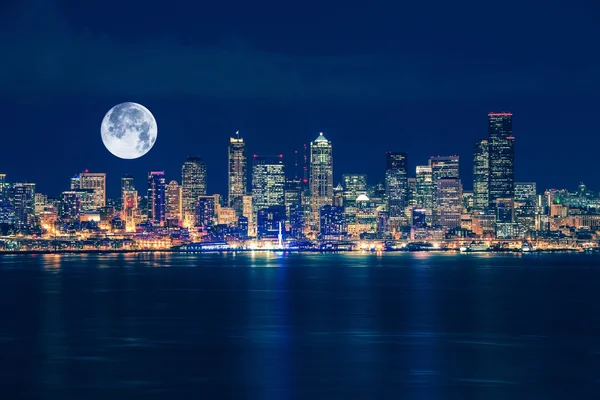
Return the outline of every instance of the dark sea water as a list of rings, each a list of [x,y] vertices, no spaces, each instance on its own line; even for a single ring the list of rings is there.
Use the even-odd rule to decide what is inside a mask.
[[[600,255],[541,255],[385,254],[195,255],[156,253],[148,254],[0,256],[0,400],[11,399],[282,399],[470,399],[495,400],[600,399]]]

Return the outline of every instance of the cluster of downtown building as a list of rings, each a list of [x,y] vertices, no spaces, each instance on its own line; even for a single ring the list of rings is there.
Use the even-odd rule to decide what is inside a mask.
[[[414,177],[409,173],[407,152],[390,152],[385,155],[385,176],[383,182],[369,185],[365,174],[344,174],[340,183],[334,185],[332,144],[322,133],[301,151],[296,151],[291,173],[286,178],[286,166],[282,155],[247,155],[245,141],[238,136],[230,138],[228,153],[228,192],[226,196],[207,194],[207,167],[200,157],[190,157],[182,164],[180,181],[166,179],[164,171],[150,171],[142,189],[130,176],[121,177],[121,197],[112,201],[106,199],[106,174],[86,171],[73,177],[68,190],[58,199],[50,199],[36,192],[33,183],[7,183],[5,175],[0,174],[0,224],[5,234],[14,232],[59,234],[65,232],[98,230],[155,236],[194,242],[237,241],[255,238],[261,240],[304,240],[337,241],[365,239],[385,240],[438,241],[449,239],[482,238],[498,239],[565,238],[593,239],[600,226],[600,200],[582,185],[574,192],[563,190],[547,190],[539,194],[535,183],[515,183],[514,142],[511,113],[489,113],[488,118],[488,137],[477,142],[474,148],[473,191],[465,191],[460,177],[458,156],[433,156],[426,164],[417,166]]]

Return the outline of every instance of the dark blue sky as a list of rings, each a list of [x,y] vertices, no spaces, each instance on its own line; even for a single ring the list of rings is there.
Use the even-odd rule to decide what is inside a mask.
[[[55,195],[68,188],[69,176],[84,169],[108,172],[109,195],[116,195],[120,175],[133,172],[139,189],[145,189],[145,174],[152,169],[165,169],[168,179],[180,179],[180,168],[187,155],[199,155],[207,161],[209,192],[226,192],[226,154],[229,135],[239,128],[251,153],[284,153],[291,162],[293,150],[324,132],[333,143],[336,184],[342,173],[367,173],[371,183],[383,178],[385,151],[408,151],[412,173],[432,155],[460,154],[465,187],[471,188],[472,149],[475,141],[486,136],[488,111],[513,111],[517,180],[538,182],[539,187],[574,187],[582,180],[592,189],[600,189],[596,169],[600,128],[600,50],[600,5],[593,1],[554,1],[374,2],[255,2],[124,1],[36,0],[3,1],[0,6],[0,115],[2,122],[0,169],[13,181],[35,181],[40,191]],[[126,101],[140,102],[150,109],[157,119],[160,134],[152,151],[138,160],[118,160],[103,147],[99,131],[102,116],[115,104]]]

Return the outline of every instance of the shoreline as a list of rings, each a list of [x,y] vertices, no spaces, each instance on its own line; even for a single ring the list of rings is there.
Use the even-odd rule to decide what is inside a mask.
[[[314,249],[246,249],[204,250],[185,251],[174,249],[104,249],[100,250],[90,249],[83,249],[79,250],[60,250],[0,251],[0,256],[5,255],[35,255],[58,254],[118,254],[141,253],[175,253],[182,254],[247,253],[278,253],[282,252],[289,253],[319,253],[323,254],[334,253],[371,253],[375,254],[390,253],[412,253],[416,252],[439,253],[472,254],[502,254],[513,253],[526,254],[549,253],[588,253],[580,249],[555,249],[537,250],[525,252],[518,250],[501,250],[471,251],[461,252],[457,249],[443,249],[387,250],[382,251],[338,249],[332,250]]]

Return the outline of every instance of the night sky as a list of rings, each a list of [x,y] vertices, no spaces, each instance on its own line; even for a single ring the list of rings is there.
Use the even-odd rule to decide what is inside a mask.
[[[208,192],[226,194],[227,148],[229,136],[239,129],[251,153],[284,154],[291,163],[293,150],[316,138],[321,130],[333,144],[335,185],[343,173],[368,173],[370,184],[383,179],[385,151],[408,151],[411,177],[417,164],[426,164],[428,156],[459,154],[465,187],[471,189],[473,143],[487,136],[487,112],[513,111],[517,181],[538,181],[538,189],[557,187],[575,188],[581,180],[592,189],[600,190],[597,166],[600,142],[600,2],[551,0],[379,2],[215,2],[132,0],[5,0],[0,3],[0,132],[0,172],[8,173],[8,180],[37,182],[39,191],[55,196],[68,188],[70,176],[85,169],[108,174],[109,196],[117,196],[120,175],[133,173],[139,190],[145,190],[147,170],[166,170],[167,180],[180,180],[181,165],[189,154],[204,157],[208,167]],[[142,103],[152,111],[158,123],[158,139],[153,149],[139,160],[120,160],[103,147],[99,129],[103,116],[113,105],[127,101]]]

